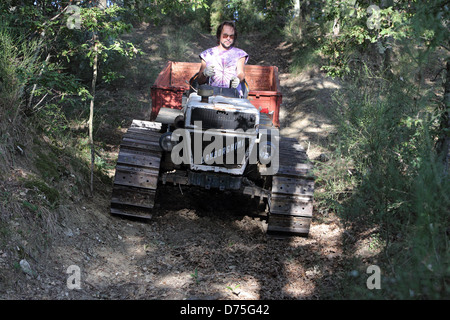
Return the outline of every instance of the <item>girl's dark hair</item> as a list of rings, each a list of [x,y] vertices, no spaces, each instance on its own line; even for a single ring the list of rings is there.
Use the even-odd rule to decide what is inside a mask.
[[[224,26],[226,25],[232,27],[234,30],[234,37],[233,46],[236,41],[238,36],[236,26],[234,22],[232,21],[224,21],[218,26],[216,34],[218,45],[220,42],[220,37]]]

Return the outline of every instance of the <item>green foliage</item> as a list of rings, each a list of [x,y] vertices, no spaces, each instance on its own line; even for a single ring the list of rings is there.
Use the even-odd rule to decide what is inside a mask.
[[[317,161],[315,164],[315,198],[319,212],[325,216],[330,212],[336,212],[337,214],[341,214],[343,209],[342,200],[348,197],[348,194],[352,192],[357,185],[358,179],[353,170],[348,169],[352,167],[352,160],[342,155],[340,149],[338,149],[333,153],[333,157],[326,162],[321,162]]]
[[[60,177],[60,171],[62,171],[57,157],[54,153],[47,154],[37,150],[36,154],[35,163],[36,167],[41,174],[43,178],[49,181],[59,181]]]
[[[210,19],[209,15],[211,0],[199,0],[187,1],[167,0],[163,0],[145,8],[146,14],[146,19],[158,24],[195,27],[199,31],[203,30],[208,31],[210,23]]]
[[[27,208],[32,212],[36,213],[38,210],[38,206],[31,203],[27,201],[23,201],[23,206]]]
[[[262,32],[273,30],[273,28],[266,28],[267,21],[262,10],[255,10],[255,8],[261,8],[260,5],[261,5],[260,1],[252,1],[234,0],[228,2],[226,14],[234,18],[229,20],[237,20],[239,31],[248,33],[257,31]]]
[[[241,32],[264,32],[271,33],[281,30],[290,20],[292,5],[291,0],[276,0],[278,1],[266,0],[212,0],[210,7],[210,30],[214,35],[220,23],[226,20],[233,20],[237,22],[238,27]],[[267,26],[271,26],[269,29]]]
[[[198,269],[196,268],[192,274],[190,275],[192,279],[192,281],[193,279],[195,283],[197,286],[200,282],[200,281],[198,273]]]
[[[42,194],[44,198],[51,205],[49,206],[54,206],[58,205],[60,195],[57,189],[50,187],[44,182],[42,180],[36,179],[25,180],[24,185],[25,187],[32,190],[38,194]],[[38,207],[35,205],[30,205],[32,204],[26,205],[24,201],[23,205],[27,207],[33,211],[37,211]]]
[[[290,21],[286,26],[291,26],[296,23],[300,24],[293,29],[301,31],[297,33],[297,39],[310,47],[312,40],[321,48],[321,52],[325,59],[322,68],[329,75],[335,77],[345,77],[357,69],[362,70],[366,64],[373,63],[373,69],[384,70],[390,68],[388,55],[393,47],[400,42],[411,44],[411,40],[423,47],[424,52],[442,45],[447,46],[450,33],[448,26],[450,12],[443,1],[439,0],[424,3],[419,1],[411,3],[402,1],[375,1],[369,2],[353,0],[344,1],[324,1],[306,6],[302,4],[302,15]],[[314,31],[303,32],[311,26],[315,26]],[[297,60],[303,58],[299,56]]]
[[[37,41],[27,41],[24,36],[16,35],[8,27],[2,26],[0,28],[0,121],[14,123],[24,106],[22,100],[25,96],[25,91],[38,67],[35,51],[37,47]]]
[[[225,0],[213,0],[211,6],[211,13],[210,21],[211,27],[210,31],[212,35],[215,35],[218,27],[223,21],[228,20],[232,20],[232,12],[229,11],[227,7],[227,1]]]
[[[433,0],[429,1],[423,2],[418,1],[414,6],[415,11],[410,24],[412,32],[418,37],[422,38],[425,42],[426,46],[431,48],[435,48],[442,45],[448,46],[450,39],[450,31],[448,23],[450,22],[450,12],[447,1],[443,0]]]
[[[164,39],[160,45],[159,49],[159,55],[165,60],[180,61],[184,61],[187,54],[190,49],[190,43],[191,39],[190,32],[186,32],[190,28],[184,28],[183,30],[175,29],[168,27],[166,33],[170,34],[171,36]]]
[[[58,45],[58,57],[63,58],[72,72],[85,81],[90,81],[92,74],[92,66],[94,54],[93,47],[93,34],[95,33],[97,37],[97,51],[100,68],[100,79],[109,82],[121,77],[115,71],[116,60],[125,57],[129,59],[135,58],[140,52],[132,43],[121,40],[118,35],[131,31],[132,25],[123,21],[122,16],[126,13],[125,9],[116,5],[112,5],[103,10],[97,7],[88,7],[80,9],[80,15],[79,19],[80,25],[79,29],[71,27],[67,19],[65,26],[61,26],[61,37],[63,42]]]
[[[340,155],[352,161],[352,180],[338,167],[330,170],[338,175],[336,180],[352,192],[342,199],[325,195],[323,201],[339,203],[339,214],[350,227],[356,223],[369,229],[374,227],[378,230],[376,238],[372,238],[370,244],[383,249],[386,261],[381,257],[379,262],[387,272],[386,277],[394,280],[386,284],[383,295],[395,298],[443,298],[448,295],[448,282],[449,271],[445,261],[449,258],[448,233],[450,201],[450,181],[442,175],[443,169],[433,150],[433,142],[436,138],[435,134],[436,114],[426,91],[422,90],[420,99],[410,99],[413,94],[418,95],[417,87],[407,82],[394,83],[373,74],[367,68],[365,72],[357,75],[335,97],[336,104],[335,117],[338,131],[336,144],[340,147]],[[324,175],[322,179],[335,186],[337,182]],[[334,191],[328,186],[327,191]]]
[[[448,234],[450,201],[450,183],[448,178],[441,175],[443,169],[440,163],[423,149],[423,160],[413,186],[414,190],[412,208],[418,215],[414,224],[411,228],[411,233],[408,238],[413,260],[400,274],[404,286],[408,285],[408,293],[416,298],[442,299],[450,296],[449,280],[450,272],[448,265],[450,258],[450,251]],[[401,257],[399,263],[404,262],[405,257]],[[402,288],[404,293],[407,288]]]

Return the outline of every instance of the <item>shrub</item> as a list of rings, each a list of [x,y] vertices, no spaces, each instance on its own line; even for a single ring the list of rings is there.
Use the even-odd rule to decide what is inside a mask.
[[[38,46],[36,41],[26,41],[23,36],[15,36],[6,26],[1,26],[0,29],[0,121],[4,125],[8,123],[15,124],[24,106],[23,99],[25,95],[25,90],[32,76],[38,68],[38,62],[36,61],[37,49]]]
[[[360,74],[336,95],[335,119],[338,124],[338,143],[344,156],[352,161],[358,179],[351,196],[342,203],[341,214],[346,221],[357,222],[368,229],[376,228],[384,247],[378,258],[387,279],[393,280],[386,282],[382,297],[403,298],[444,298],[449,296],[448,286],[449,272],[448,266],[449,256],[448,233],[450,201],[450,180],[443,175],[443,169],[433,147],[436,115],[425,90],[418,95],[417,86],[404,82],[392,82],[376,76],[366,70],[365,74]]]

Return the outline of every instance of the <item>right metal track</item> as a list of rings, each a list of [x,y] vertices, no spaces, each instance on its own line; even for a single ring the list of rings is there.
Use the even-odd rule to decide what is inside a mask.
[[[156,194],[162,152],[159,143],[161,124],[156,122],[133,120],[132,124],[123,137],[118,157],[111,201],[111,214],[151,219],[151,210],[153,207]]]
[[[279,147],[279,168],[276,174],[272,178],[272,185],[270,197],[268,198],[269,208],[268,228],[267,233],[271,235],[286,236],[308,236],[313,212],[314,179],[312,171],[313,167],[309,162],[306,152],[296,139],[280,136]]]

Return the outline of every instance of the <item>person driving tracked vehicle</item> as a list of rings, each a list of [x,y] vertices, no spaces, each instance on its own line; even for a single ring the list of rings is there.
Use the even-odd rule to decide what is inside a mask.
[[[240,96],[245,97],[248,93],[248,88],[245,81],[245,72],[244,67],[248,60],[249,56],[244,50],[234,47],[237,37],[237,30],[234,22],[230,21],[224,21],[218,26],[216,34],[218,45],[202,52],[199,56],[201,60],[201,66],[196,78],[197,84],[208,84],[212,86],[224,88],[233,88],[237,90]]]

